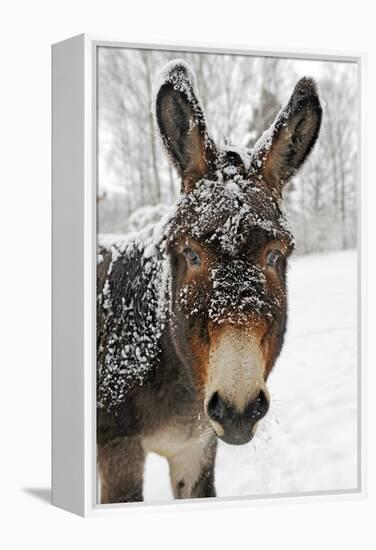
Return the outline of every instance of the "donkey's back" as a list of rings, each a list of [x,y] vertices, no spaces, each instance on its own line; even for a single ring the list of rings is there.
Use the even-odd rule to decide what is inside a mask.
[[[163,280],[165,264],[165,259],[158,249],[148,250],[148,243],[136,235],[130,238],[100,239],[98,250],[97,296],[97,396],[99,408],[109,411],[116,411],[134,388],[142,385],[156,366],[160,349],[160,343],[166,312]]]

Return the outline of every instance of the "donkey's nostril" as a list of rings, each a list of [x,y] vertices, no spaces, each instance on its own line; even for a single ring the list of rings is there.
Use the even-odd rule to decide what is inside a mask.
[[[207,411],[210,418],[215,421],[220,422],[222,421],[226,414],[226,405],[217,392],[215,392],[212,396],[208,403],[207,407]]]
[[[246,410],[246,414],[250,419],[251,421],[255,422],[259,420],[265,416],[269,408],[269,401],[264,391],[261,389],[257,397],[247,405]]]

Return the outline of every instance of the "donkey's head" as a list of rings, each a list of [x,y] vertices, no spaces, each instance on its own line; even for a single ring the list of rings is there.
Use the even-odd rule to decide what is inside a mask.
[[[318,135],[321,119],[321,108],[314,82],[306,77],[298,82],[287,106],[281,110],[274,123],[252,150],[219,149],[210,138],[196,90],[195,79],[185,62],[178,60],[167,65],[160,78],[156,96],[155,115],[164,145],[181,178],[181,198],[168,235],[168,249],[171,265],[171,331],[177,355],[192,374],[207,414],[217,435],[230,444],[244,444],[252,438],[258,422],[269,409],[269,395],[266,383],[283,343],[287,317],[286,272],[288,258],[293,248],[293,238],[281,208],[282,188],[296,172],[311,151]]]

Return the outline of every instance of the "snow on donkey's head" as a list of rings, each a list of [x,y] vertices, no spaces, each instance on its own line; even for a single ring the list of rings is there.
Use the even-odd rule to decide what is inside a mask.
[[[315,83],[310,78],[303,78],[298,82],[286,107],[281,110],[271,128],[265,132],[252,150],[217,147],[210,136],[197,92],[195,77],[184,61],[176,60],[168,64],[161,72],[156,85],[154,113],[164,147],[181,178],[181,196],[175,214],[167,227],[166,246],[171,268],[169,329],[172,343],[181,361],[192,373],[198,391],[202,397],[205,411],[217,435],[229,444],[247,443],[253,436],[258,422],[269,409],[269,397],[266,382],[282,346],[286,325],[287,298],[286,293],[286,276],[287,260],[293,248],[293,238],[281,208],[283,188],[308,156],[318,136],[322,112]]]

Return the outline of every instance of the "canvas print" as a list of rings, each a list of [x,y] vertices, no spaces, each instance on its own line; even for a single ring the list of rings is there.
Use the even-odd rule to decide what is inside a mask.
[[[357,235],[357,104],[358,100],[357,67],[354,63],[240,55],[165,51],[102,46],[97,48],[97,221],[98,243],[97,288],[97,431],[98,503],[160,502],[175,499],[285,495],[355,491],[358,485]]]

